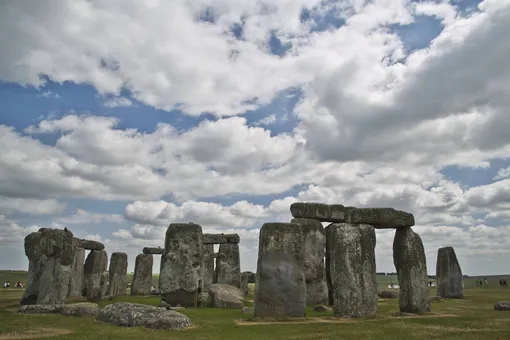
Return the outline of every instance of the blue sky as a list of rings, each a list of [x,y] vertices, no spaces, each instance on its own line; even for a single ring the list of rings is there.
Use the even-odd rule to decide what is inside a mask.
[[[82,7],[64,3],[52,16],[25,1],[0,4],[0,42],[9,48],[0,51],[0,144],[7,152],[0,163],[0,252],[15,251],[16,260],[0,255],[0,268],[20,269],[28,265],[20,246],[25,235],[41,226],[67,227],[79,236],[104,241],[109,251],[127,251],[131,259],[145,246],[162,245],[165,228],[171,222],[195,220],[208,232],[236,232],[241,235],[242,270],[255,270],[259,228],[265,222],[290,220],[289,205],[295,201],[314,201],[359,206],[390,206],[414,213],[427,251],[429,272],[433,273],[437,247],[454,245],[467,274],[495,274],[504,270],[509,247],[504,238],[510,235],[510,160],[510,138],[493,132],[506,122],[509,62],[503,57],[510,47],[500,42],[510,10],[507,1],[393,1],[297,1],[291,4],[284,1],[240,5],[234,1],[225,0],[213,7],[176,2],[145,9],[142,3],[119,9],[116,4],[88,3]],[[392,231],[378,232],[378,271],[394,271],[391,255]],[[105,13],[111,14],[111,29],[107,32],[95,30]],[[22,25],[29,18],[37,28],[28,32]],[[478,46],[491,41],[501,47],[491,50]],[[461,56],[470,54],[477,63],[470,64]],[[173,13],[173,22],[167,22],[162,13]],[[444,73],[442,65],[457,65]],[[126,27],[125,18],[130,18],[134,27]]]

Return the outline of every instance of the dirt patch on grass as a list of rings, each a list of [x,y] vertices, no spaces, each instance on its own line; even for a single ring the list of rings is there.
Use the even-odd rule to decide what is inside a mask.
[[[419,315],[415,314],[411,314],[405,313],[397,312],[390,315],[391,318],[425,318],[446,317],[459,317],[459,315],[442,313],[430,313]]]
[[[4,334],[0,334],[0,340],[15,340],[19,339],[40,338],[44,338],[62,335],[72,334],[72,330],[53,328],[38,328],[36,329],[32,329],[21,332],[13,332]]]
[[[478,329],[474,328],[460,327],[450,327],[435,325],[424,325],[416,326],[415,324],[415,328],[416,327],[430,331],[449,332],[466,332],[470,333],[475,332],[490,332],[491,330],[492,329],[484,328]]]
[[[256,325],[267,325],[298,324],[323,323],[347,323],[356,322],[356,320],[348,318],[321,317],[316,317],[312,318],[301,318],[281,320],[256,320],[252,321],[248,320],[235,320],[235,324],[243,326]]]

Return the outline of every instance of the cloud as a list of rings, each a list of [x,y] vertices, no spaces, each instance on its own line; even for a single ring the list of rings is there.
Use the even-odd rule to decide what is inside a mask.
[[[510,167],[505,167],[507,168],[502,168],[498,171],[497,175],[492,179],[494,180],[498,180],[508,178],[510,177]]]
[[[75,213],[72,215],[60,217],[56,219],[56,223],[67,224],[89,224],[93,223],[95,224],[103,222],[120,223],[124,221],[124,217],[122,215],[114,214],[109,214],[95,213],[87,211],[80,209],[76,209]]]
[[[48,215],[55,214],[60,212],[66,207],[66,203],[61,203],[54,199],[26,199],[20,198],[6,197],[0,196],[0,213],[9,214],[16,213],[21,213],[33,215]]]
[[[116,98],[112,98],[105,101],[103,105],[106,107],[110,108],[123,107],[129,107],[134,105],[132,101],[130,99],[123,97],[120,97]]]
[[[38,97],[49,98],[59,99],[60,97],[61,96],[57,93],[56,93],[49,91],[45,91],[40,94],[36,96]]]
[[[262,119],[254,124],[254,125],[258,126],[265,125],[270,125],[276,122],[277,120],[276,116],[275,114],[271,114]]]

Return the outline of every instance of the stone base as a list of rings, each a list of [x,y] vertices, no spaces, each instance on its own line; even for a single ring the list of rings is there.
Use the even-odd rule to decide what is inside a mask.
[[[179,305],[183,307],[196,307],[198,300],[198,291],[190,292],[181,289],[177,291],[170,293],[161,294],[161,299],[171,306],[175,306]]]

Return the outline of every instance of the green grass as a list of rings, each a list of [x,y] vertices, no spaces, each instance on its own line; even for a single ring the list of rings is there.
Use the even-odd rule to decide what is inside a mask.
[[[253,340],[268,339],[373,339],[377,340],[392,339],[447,339],[472,340],[489,339],[510,339],[510,312],[498,312],[493,309],[494,303],[501,300],[510,300],[510,290],[497,287],[481,288],[471,287],[468,280],[465,300],[446,300],[432,304],[432,315],[415,318],[411,317],[393,317],[392,313],[398,311],[398,299],[380,300],[377,317],[345,321],[332,318],[330,312],[322,313],[314,312],[310,306],[306,323],[287,322],[276,324],[260,324],[240,325],[235,322],[241,319],[248,323],[251,316],[243,314],[238,310],[227,310],[207,308],[190,308],[182,311],[195,323],[195,328],[182,331],[155,331],[142,328],[123,328],[100,323],[92,319],[85,319],[52,315],[15,315],[21,293],[20,289],[11,289],[0,292],[0,339],[15,339],[14,335],[23,335],[32,334],[35,338],[43,334],[43,330],[52,331],[60,331],[61,335],[53,337],[59,339],[123,339],[220,339],[225,340],[232,339]],[[125,301],[154,305],[159,305],[159,297],[137,297],[125,296],[116,298],[112,301],[101,301],[101,307],[114,302]],[[252,306],[254,285],[250,284],[250,293],[246,299],[246,306]],[[380,283],[383,285],[394,278],[383,278]],[[435,289],[431,287],[431,295],[435,295]],[[79,299],[74,299],[67,302],[84,301]],[[69,334],[61,334],[67,330]],[[323,321],[313,323],[309,321]]]

